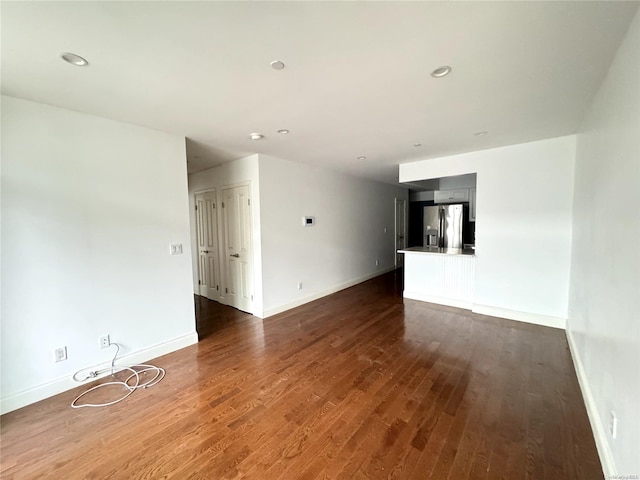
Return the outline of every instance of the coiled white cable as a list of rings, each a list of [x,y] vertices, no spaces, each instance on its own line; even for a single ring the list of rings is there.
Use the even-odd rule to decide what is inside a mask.
[[[133,372],[123,381],[112,381],[97,385],[85,391],[76,397],[71,403],[71,408],[96,407],[103,407],[112,405],[121,402],[132,394],[136,389],[143,388],[148,388],[157,384],[163,379],[166,373],[164,369],[153,365],[141,364],[121,366],[121,365],[116,366],[115,362],[120,349],[120,345],[114,342],[109,345],[116,345],[117,350],[111,362],[111,367],[97,370],[92,370],[83,378],[77,378],[80,373],[89,370],[89,368],[82,369],[74,373],[73,380],[80,382],[90,380],[110,371],[112,376],[114,375],[114,369],[127,370]],[[83,404],[76,404],[79,399],[93,391],[111,385],[122,385],[126,390],[125,396],[109,402],[94,404],[89,403]],[[155,372],[155,376],[146,381],[141,383],[140,375],[148,372]],[[135,377],[135,384],[130,385],[130,381]]]

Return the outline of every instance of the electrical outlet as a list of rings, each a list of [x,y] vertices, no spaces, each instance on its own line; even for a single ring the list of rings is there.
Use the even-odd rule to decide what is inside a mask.
[[[612,439],[616,439],[617,435],[617,417],[614,411],[610,411],[610,422],[609,426],[610,432]]]
[[[376,266],[379,266],[379,260],[376,260],[375,263]]]
[[[302,289],[302,282],[299,282],[297,285],[297,289],[300,290]]]
[[[66,346],[63,347],[55,349],[54,354],[54,360],[55,362],[59,362],[67,360],[67,351]]]
[[[99,341],[100,345],[100,348],[104,349],[110,346],[110,340],[109,335],[105,335],[105,336],[100,337]]]

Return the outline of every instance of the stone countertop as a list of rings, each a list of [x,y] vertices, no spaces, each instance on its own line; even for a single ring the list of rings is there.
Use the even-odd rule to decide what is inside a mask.
[[[432,247],[416,246],[418,247],[412,247],[400,250],[398,250],[398,253],[413,254],[429,254],[450,255],[454,255],[475,256],[475,249],[448,248]]]

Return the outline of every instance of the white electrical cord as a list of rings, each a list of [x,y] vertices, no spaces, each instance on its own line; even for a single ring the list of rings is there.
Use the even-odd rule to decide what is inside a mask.
[[[120,402],[130,396],[136,389],[143,388],[147,388],[155,385],[163,379],[166,373],[164,369],[153,365],[141,364],[122,366],[115,366],[115,362],[120,349],[120,344],[114,342],[109,345],[116,345],[117,350],[111,362],[111,367],[91,371],[83,378],[76,378],[80,373],[89,370],[89,368],[85,368],[78,371],[72,376],[74,380],[80,382],[95,378],[110,371],[112,376],[114,375],[114,369],[127,370],[133,373],[123,381],[112,381],[97,385],[85,391],[75,398],[71,403],[71,408],[96,407],[100,407],[109,406]],[[122,385],[126,390],[125,395],[120,398],[110,402],[95,404],[77,404],[76,402],[81,398],[91,392],[98,389],[110,385]],[[140,374],[144,374],[152,371],[156,372],[154,377],[146,381],[141,383]],[[135,384],[130,385],[130,381],[135,377]]]

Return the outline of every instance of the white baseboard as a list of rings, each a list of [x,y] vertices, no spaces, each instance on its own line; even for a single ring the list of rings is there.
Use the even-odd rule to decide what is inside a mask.
[[[470,310],[474,304],[471,301],[459,299],[455,299],[436,296],[415,292],[405,290],[403,293],[403,297],[405,298],[427,302],[432,303],[454,307],[466,309]]]
[[[22,391],[2,398],[0,400],[0,414],[4,414],[66,391],[77,387],[81,384],[73,380],[70,374],[49,382]],[[155,358],[194,344],[198,342],[197,332],[193,332],[186,335],[134,352],[119,357],[115,364],[127,365],[143,363]],[[104,366],[108,366],[108,361]]]
[[[475,304],[473,304],[472,311],[475,313],[514,320],[553,328],[566,329],[566,318],[555,317],[525,312],[506,309],[490,306]]]
[[[566,328],[566,335],[577,376],[589,419],[605,478],[614,478],[616,474],[615,464],[605,428],[600,419],[597,408],[577,347],[574,341],[573,336],[569,328]]]
[[[317,293],[305,297],[286,304],[264,310],[260,316],[259,313],[254,313],[254,315],[262,318],[266,318],[286,311],[297,307],[345,289],[384,274],[395,270],[395,266],[392,266],[352,280],[336,285]]]
[[[403,297],[405,298],[448,306],[471,310],[475,313],[502,318],[545,326],[556,328],[565,329],[566,325],[566,319],[500,308],[475,304],[471,301],[462,299],[457,299],[428,295],[423,293],[404,290]]]

